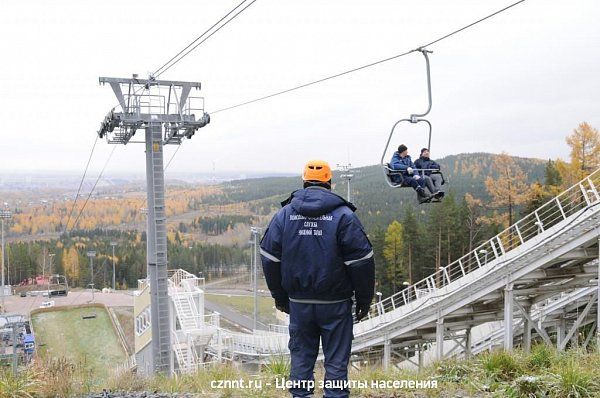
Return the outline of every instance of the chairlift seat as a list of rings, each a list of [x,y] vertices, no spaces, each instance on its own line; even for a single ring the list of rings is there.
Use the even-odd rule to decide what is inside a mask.
[[[410,185],[405,184],[403,175],[402,171],[393,169],[389,163],[385,163],[384,170],[386,177],[391,185],[395,188],[401,188],[410,187]]]
[[[395,188],[404,188],[411,186],[405,183],[405,177],[402,171],[393,169],[389,163],[385,163],[383,168],[386,176],[391,185]],[[443,178],[441,183],[443,186],[446,182],[445,178],[442,172],[438,170],[432,172],[429,174],[438,174]],[[417,168],[415,171],[419,171]]]

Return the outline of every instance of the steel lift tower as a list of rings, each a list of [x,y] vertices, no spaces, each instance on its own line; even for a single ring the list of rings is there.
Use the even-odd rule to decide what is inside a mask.
[[[109,84],[118,100],[122,112],[115,112],[115,107],[108,113],[102,122],[98,134],[100,138],[106,137],[108,144],[144,143],[146,156],[147,200],[147,273],[150,283],[151,301],[152,353],[152,368],[155,373],[171,374],[173,370],[170,336],[170,320],[168,296],[167,259],[167,242],[163,153],[164,145],[180,145],[184,138],[191,138],[199,128],[206,126],[210,121],[210,116],[204,112],[204,100],[200,97],[190,97],[191,88],[198,90],[202,87],[199,82],[192,82],[157,80],[151,76],[147,79],[139,79],[136,74],[131,78],[115,78],[99,77],[100,84]],[[145,139],[137,141],[132,140],[138,129],[145,129]]]

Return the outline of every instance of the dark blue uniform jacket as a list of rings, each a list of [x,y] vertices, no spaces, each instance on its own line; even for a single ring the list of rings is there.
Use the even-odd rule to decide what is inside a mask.
[[[303,302],[334,302],[350,298],[354,292],[357,303],[372,302],[374,290],[374,263],[372,247],[359,220],[354,213],[355,207],[344,199],[326,189],[318,187],[309,187],[294,192],[272,219],[261,241],[261,252],[263,271],[269,288],[273,297],[276,301],[284,302],[288,300]]]
[[[404,176],[410,176],[407,170],[410,166],[410,168],[416,169],[415,165],[412,161],[411,157],[408,154],[406,157],[402,158],[396,150],[393,155],[392,159],[390,163],[391,168],[395,170],[400,170]]]
[[[427,157],[422,156],[414,162],[415,165],[417,169],[431,169],[440,170],[440,165],[436,162]],[[427,175],[431,175],[432,171],[425,171],[424,174]]]

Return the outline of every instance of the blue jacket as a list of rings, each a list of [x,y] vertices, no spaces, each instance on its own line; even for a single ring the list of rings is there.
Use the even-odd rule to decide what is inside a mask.
[[[412,161],[411,157],[408,154],[405,158],[400,157],[400,154],[396,151],[393,155],[390,165],[392,169],[402,171],[402,176],[409,176],[408,171],[407,173],[407,168],[410,167],[414,169],[416,168],[415,164]]]
[[[427,157],[422,157],[422,156],[414,162],[414,166],[415,165],[417,169],[433,169],[440,170],[440,165],[436,162]],[[425,175],[431,175],[432,171],[424,171]]]
[[[372,247],[359,220],[354,213],[355,207],[344,199],[326,189],[318,187],[307,187],[293,192],[289,199],[282,203],[283,208],[278,211],[271,221],[261,241],[260,249],[264,274],[270,291],[275,301],[286,302],[288,298],[292,301],[319,303],[342,301],[351,297],[354,292],[357,303],[371,303],[374,293],[374,263]]]

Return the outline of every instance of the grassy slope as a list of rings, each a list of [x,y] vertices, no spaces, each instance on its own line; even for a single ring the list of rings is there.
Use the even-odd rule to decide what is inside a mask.
[[[85,362],[87,366],[98,379],[104,379],[110,376],[110,369],[126,360],[126,355],[119,341],[108,314],[104,308],[98,307],[91,308],[74,308],[57,311],[40,312],[32,315],[32,321],[38,344],[38,353],[43,358],[64,358],[75,363]],[[96,319],[83,319],[82,316],[91,314],[96,312]]]

